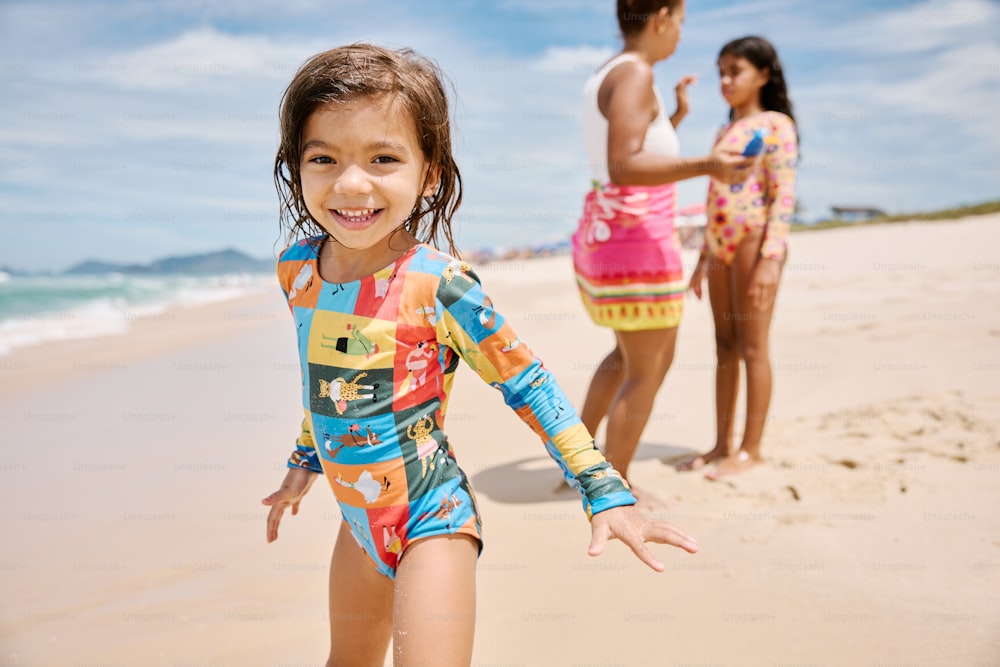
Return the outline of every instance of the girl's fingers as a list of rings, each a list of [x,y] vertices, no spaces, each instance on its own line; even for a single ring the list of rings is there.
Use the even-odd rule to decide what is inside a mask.
[[[661,572],[665,570],[664,564],[656,559],[645,545],[643,538],[633,531],[627,533],[622,535],[620,539],[627,544],[636,556],[654,571]]]
[[[671,524],[664,522],[656,522],[648,525],[644,538],[645,540],[668,545],[680,548],[691,553],[697,552],[698,548],[698,543],[697,539],[685,533]]]
[[[284,497],[285,492],[284,489],[280,489],[274,492],[260,501],[266,506],[272,506],[281,501]]]
[[[268,543],[275,541],[278,536],[278,527],[285,508],[279,504],[271,508],[267,518],[267,527],[266,534]]]
[[[603,527],[598,527],[593,531],[592,538],[588,551],[588,555],[593,556],[597,556],[602,553],[609,537],[609,531]]]

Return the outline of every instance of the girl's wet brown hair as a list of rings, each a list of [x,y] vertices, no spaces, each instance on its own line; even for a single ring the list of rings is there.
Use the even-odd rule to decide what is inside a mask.
[[[391,50],[368,44],[352,44],[316,54],[298,70],[283,95],[280,110],[280,141],[274,164],[274,179],[281,201],[280,225],[287,234],[286,244],[297,238],[320,236],[325,233],[306,208],[301,185],[302,134],[307,120],[314,111],[326,105],[349,102],[366,97],[386,95],[402,104],[415,124],[415,133],[428,166],[427,175],[422,191],[438,173],[438,187],[433,195],[419,199],[402,227],[419,240],[439,247],[440,240],[446,241],[450,253],[457,255],[450,222],[462,200],[462,185],[460,173],[452,153],[448,100],[440,70],[433,62],[409,49]]]

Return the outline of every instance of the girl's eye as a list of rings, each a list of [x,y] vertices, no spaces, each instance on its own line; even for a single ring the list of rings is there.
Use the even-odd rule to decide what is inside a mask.
[[[308,159],[308,162],[318,164],[333,164],[334,162],[332,159],[326,156],[315,156]]]
[[[398,162],[397,158],[390,156],[385,155],[376,157],[373,161],[377,164],[390,164],[394,162]]]

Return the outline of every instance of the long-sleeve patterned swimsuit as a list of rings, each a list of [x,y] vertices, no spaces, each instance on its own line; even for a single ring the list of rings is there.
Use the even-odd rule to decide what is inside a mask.
[[[795,125],[788,116],[778,112],[769,111],[731,123],[720,131],[715,145],[741,152],[750,140],[755,130],[765,127],[769,133],[765,139],[765,152],[746,182],[732,186],[711,178],[707,200],[707,220],[704,249],[727,265],[731,264],[742,239],[753,230],[763,228],[763,242],[760,252],[761,257],[782,260],[785,255],[787,237],[795,200],[795,170],[797,162],[797,140]]]
[[[540,436],[569,483],[581,492],[587,515],[636,502],[623,479],[603,458],[560,387],[495,308],[468,265],[427,245],[417,245],[391,265],[361,280],[342,284],[326,283],[319,274],[316,253],[322,239],[306,239],[283,251],[276,269],[297,327],[305,420],[288,465],[326,474],[351,532],[379,570],[392,578],[405,546],[418,538],[463,532],[481,541],[480,523],[471,486],[456,460],[444,432],[445,413],[459,357],[502,394],[505,402]]]

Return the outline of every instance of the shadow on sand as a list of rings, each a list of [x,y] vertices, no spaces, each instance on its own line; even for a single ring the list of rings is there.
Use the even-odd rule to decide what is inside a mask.
[[[475,491],[501,503],[518,504],[563,501],[575,496],[576,492],[560,482],[562,478],[558,467],[549,457],[545,455],[525,458],[484,469],[470,477]],[[634,461],[654,459],[660,460],[664,465],[677,466],[675,463],[700,453],[687,447],[656,444],[640,444]]]

